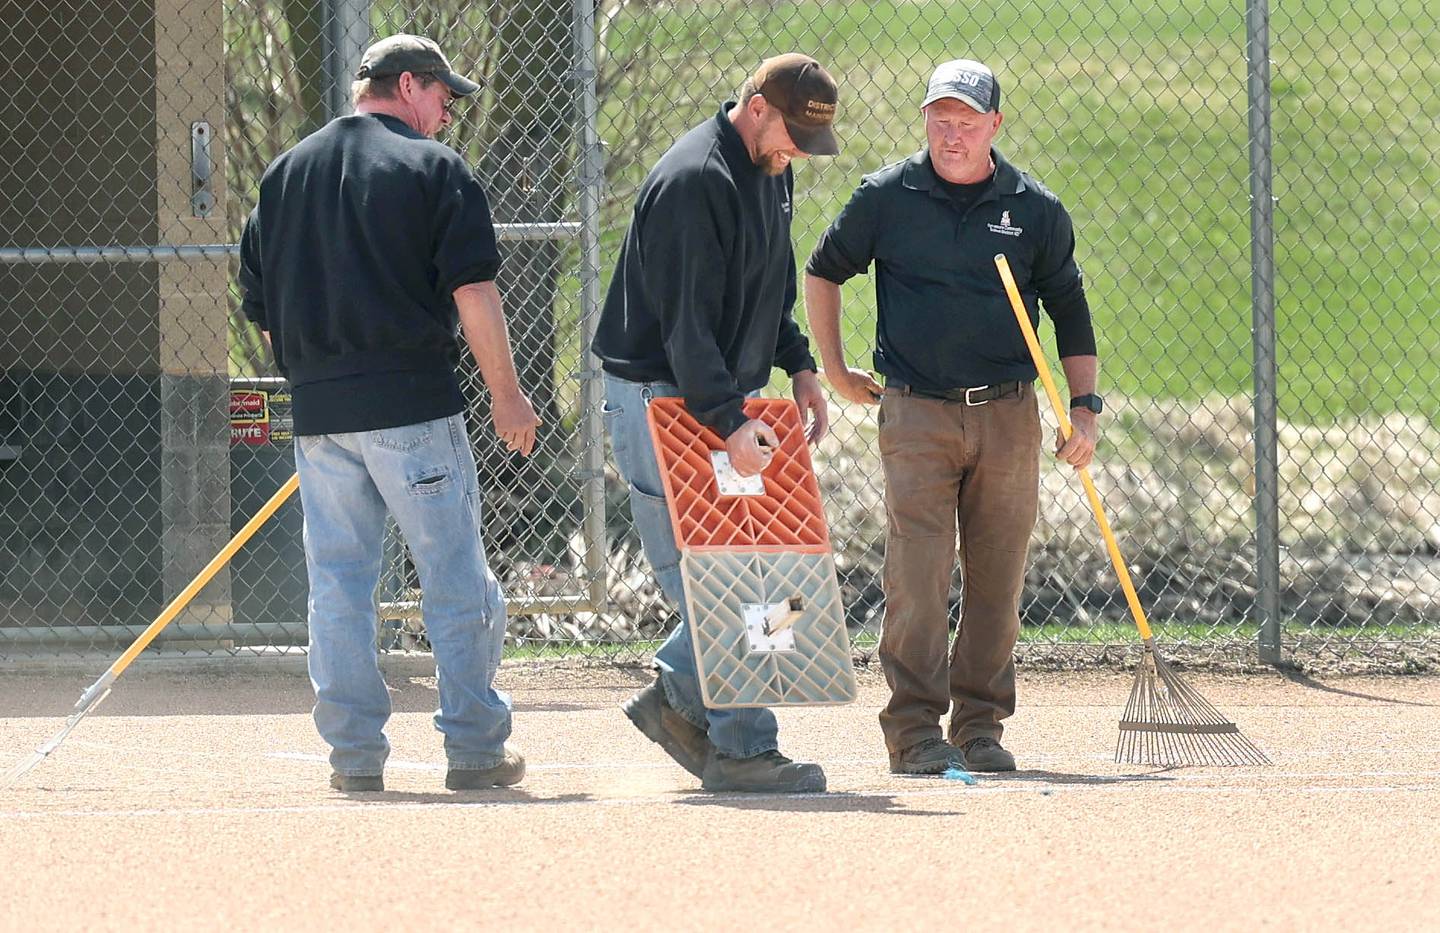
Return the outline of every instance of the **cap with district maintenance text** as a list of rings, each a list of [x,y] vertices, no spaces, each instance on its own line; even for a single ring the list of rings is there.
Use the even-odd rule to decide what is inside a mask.
[[[800,150],[810,155],[833,155],[839,153],[839,145],[832,128],[838,101],[838,88],[836,82],[814,58],[798,53],[789,53],[765,59],[750,80],[766,102],[780,111],[792,140]]]

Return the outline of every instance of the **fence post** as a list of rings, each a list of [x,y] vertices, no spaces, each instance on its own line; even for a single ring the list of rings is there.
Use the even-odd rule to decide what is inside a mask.
[[[585,560],[590,604],[598,611],[608,603],[607,559],[608,551],[604,473],[604,429],[601,413],[603,390],[598,359],[589,350],[600,316],[600,214],[604,180],[604,156],[598,131],[598,58],[594,0],[574,0],[575,75],[577,85],[576,104],[580,135],[578,167],[578,199],[581,249],[580,253],[581,413],[585,508],[584,515]]]
[[[1246,26],[1250,184],[1252,323],[1255,400],[1254,415],[1257,606],[1260,622],[1258,650],[1261,660],[1274,665],[1282,661],[1280,604],[1276,334],[1275,330],[1273,224],[1270,51],[1268,0],[1247,0]]]
[[[370,23],[370,0],[326,0],[326,20],[324,24],[326,81],[325,94],[327,120],[350,113],[350,88],[371,34]]]

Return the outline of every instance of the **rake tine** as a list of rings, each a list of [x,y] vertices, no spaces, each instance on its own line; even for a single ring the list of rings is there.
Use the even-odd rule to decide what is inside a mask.
[[[108,695],[116,677],[109,670],[85,691],[62,729],[50,739],[41,745],[28,757],[6,772],[3,784],[7,787],[12,785],[56,750],[83,718],[99,706]]]
[[[1225,766],[1270,764],[1268,757],[1160,657],[1151,640],[1146,639],[1132,694],[1121,723],[1115,759],[1118,763],[1147,764],[1164,766],[1201,765]]]

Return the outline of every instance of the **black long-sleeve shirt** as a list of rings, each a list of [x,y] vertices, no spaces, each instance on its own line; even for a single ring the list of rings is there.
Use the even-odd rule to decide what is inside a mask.
[[[262,177],[258,202],[242,233],[240,277],[244,314],[269,333],[278,368],[291,381],[296,435],[310,435],[374,430],[448,417],[465,406],[455,369],[460,349],[453,291],[462,285],[493,280],[501,264],[486,194],[463,158],[450,147],[417,133],[399,119],[385,115],[354,115],[334,120],[276,159]]]
[[[1032,177],[1018,170],[992,149],[996,169],[989,184],[962,209],[935,174],[926,150],[865,177],[847,205],[819,240],[807,264],[807,272],[838,284],[876,264],[877,304],[875,369],[916,389],[939,391],[1017,380],[1033,381],[1037,375],[994,263],[996,253],[1006,254],[1033,324],[1039,326],[1038,302],[1053,321],[1061,357],[1095,354],[1095,340],[1081,273],[1075,261],[1072,221],[1057,197]]]
[[[678,385],[690,412],[725,438],[747,420],[741,409],[745,394],[764,386],[774,365],[791,374],[816,367],[806,339],[792,318],[796,295],[795,266],[790,237],[794,176],[789,168],[780,176],[767,176],[755,165],[727,113],[734,103],[727,103],[715,118],[687,132],[660,159],[642,185],[592,345],[606,372],[637,382],[661,381]]]

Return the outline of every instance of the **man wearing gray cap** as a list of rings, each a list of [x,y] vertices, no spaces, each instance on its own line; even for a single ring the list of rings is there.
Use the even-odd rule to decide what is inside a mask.
[[[655,397],[682,396],[690,413],[724,439],[733,467],[743,476],[762,472],[779,441],[770,425],[745,417],[742,402],[767,384],[774,366],[792,376],[794,398],[809,426],[810,443],[817,442],[827,427],[826,405],[806,339],[792,318],[797,286],[790,234],[794,187],[792,161],[839,151],[832,128],[838,97],[836,82],[814,58],[794,52],[766,59],[743,85],[738,101],[725,102],[716,114],[681,137],[660,159],[642,185],[592,346],[605,371],[605,418],[619,470],[627,483],[634,525],[661,587],[680,612],[681,620],[655,655],[658,680],[625,703],[624,711],[637,728],[712,791],[823,792],[826,777],[818,764],[795,762],[778,753],[776,716],[768,709],[707,709],[702,701],[677,551],[645,408]]]
[[[422,583],[424,622],[436,659],[440,705],[434,724],[444,736],[448,788],[459,790],[514,784],[524,776],[524,758],[505,743],[511,732],[510,701],[492,687],[506,628],[505,602],[485,556],[476,466],[467,434],[458,377],[457,323],[491,393],[493,428],[510,450],[529,455],[539,420],[517,380],[495,277],[501,263],[485,191],[460,155],[434,138],[451,123],[450,104],[479,86],[454,72],[434,41],[397,34],[367,49],[352,88],[356,114],[335,119],[276,159],[263,175],[257,204],[242,235],[240,275],[244,313],[260,327],[291,387],[309,586],[309,670],[316,693],[314,721],[331,750],[331,786],[343,792],[382,791],[390,697],[377,665],[374,593],[380,575],[386,514],[392,514],[405,537]]]
[[[808,259],[805,281],[806,307],[829,381],[849,401],[880,406],[880,452],[887,488],[886,605],[878,654],[893,693],[880,718],[893,772],[939,774],[955,763],[980,771],[1014,770],[1014,756],[1000,745],[1002,721],[1015,711],[1014,648],[1028,543],[1037,513],[1040,424],[1033,382],[1037,375],[993,263],[996,253],[1006,254],[1034,324],[1041,302],[1052,321],[1071,399],[1072,438],[1057,445],[1057,458],[1080,468],[1093,458],[1101,400],[1094,394],[1098,365],[1089,309],[1076,261],[1071,220],[1057,197],[1031,176],[1013,167],[991,144],[1002,122],[999,84],[991,69],[974,60],[955,60],[936,67],[921,105],[928,145],[914,156],[867,175]],[[874,362],[885,383],[847,365],[840,337],[840,285],[874,263],[878,304]],[[953,650],[947,654],[949,606],[958,530],[963,596]],[[949,708],[948,742],[939,722]]]

